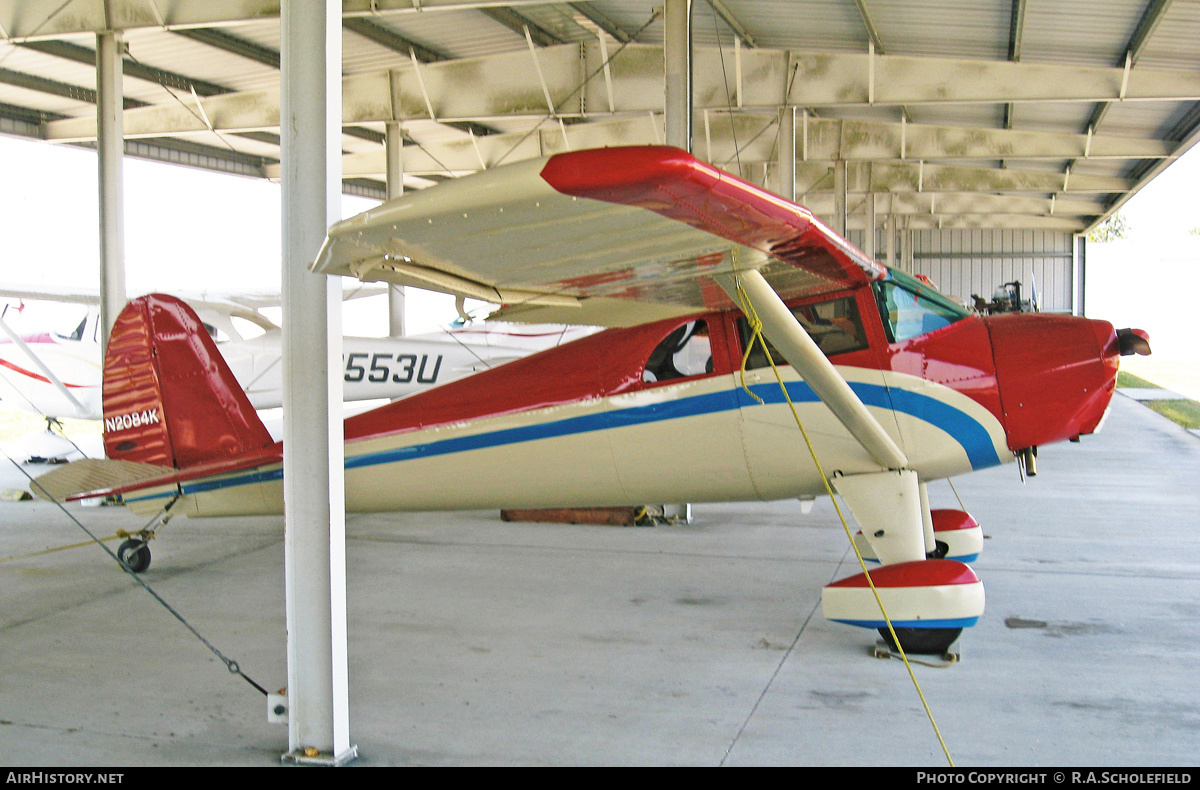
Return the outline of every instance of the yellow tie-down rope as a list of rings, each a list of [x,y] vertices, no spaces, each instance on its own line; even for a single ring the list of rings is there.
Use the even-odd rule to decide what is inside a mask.
[[[108,537],[54,547],[19,555],[14,555],[6,557],[0,558],[0,563],[34,557],[85,546],[90,546],[97,542],[107,542],[124,536],[124,534],[119,533]]]
[[[909,660],[896,634],[880,595],[872,580],[864,559],[853,538],[846,518],[838,502],[828,478],[818,458],[812,443],[786,388],[785,384],[762,335],[762,323],[738,279],[735,286],[742,310],[748,321],[752,334],[743,355],[740,371],[742,388],[761,405],[762,399],[750,390],[746,383],[746,364],[756,341],[760,343],[810,454],[839,518],[881,612],[893,641],[899,652],[938,740],[951,767],[954,763],[918,682]]]

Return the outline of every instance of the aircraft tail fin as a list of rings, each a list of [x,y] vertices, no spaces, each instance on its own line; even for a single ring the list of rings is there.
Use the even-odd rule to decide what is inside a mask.
[[[275,444],[204,326],[193,310],[180,299],[160,294],[150,294],[128,302],[113,326],[105,358],[103,396],[105,452],[108,458],[179,469],[237,457]]]

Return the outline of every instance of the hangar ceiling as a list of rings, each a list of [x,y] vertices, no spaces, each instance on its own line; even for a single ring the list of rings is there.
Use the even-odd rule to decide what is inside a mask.
[[[819,216],[835,211],[835,169],[844,162],[848,224],[863,228],[867,196],[875,196],[877,216],[896,215],[910,228],[1007,228],[1082,233],[1097,225],[1200,137],[1200,0],[969,0],[941,3],[896,0],[694,0],[694,153],[767,188],[778,187],[780,119],[795,119],[797,194]],[[663,22],[656,0],[466,2],[462,0],[343,0],[343,173],[347,192],[383,198],[386,125],[400,124],[406,189],[420,188],[484,168],[568,149],[663,142]],[[279,178],[280,3],[266,0],[0,0],[0,132],[62,144],[96,144],[96,32],[123,30],[126,154],[266,178]]]

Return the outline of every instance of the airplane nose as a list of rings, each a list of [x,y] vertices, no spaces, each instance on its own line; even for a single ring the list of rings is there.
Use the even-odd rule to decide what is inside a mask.
[[[1116,331],[1111,323],[1102,320],[1088,319],[1094,333],[1097,345],[1101,352],[1102,357],[1107,358],[1120,355],[1120,349]]]
[[[1110,322],[1071,316],[1023,313],[992,316],[985,319],[991,339],[997,379],[1009,447],[1014,452],[1094,432],[1102,419],[1114,390],[1121,347],[1115,330]]]

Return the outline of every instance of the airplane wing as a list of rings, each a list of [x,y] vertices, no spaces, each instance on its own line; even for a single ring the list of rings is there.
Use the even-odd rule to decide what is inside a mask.
[[[267,308],[280,307],[282,303],[282,294],[278,292],[205,292],[196,293],[180,292],[176,294],[190,303],[201,303],[214,309],[225,308],[229,310],[236,308],[257,312]],[[343,302],[366,297],[387,294],[387,285],[370,285],[361,283],[343,289]]]
[[[190,303],[221,313],[245,317],[257,323],[262,320],[259,310],[282,305],[282,295],[276,292],[185,292],[174,292]],[[47,301],[88,305],[98,305],[101,301],[97,290],[39,285],[0,286],[0,299],[20,299],[34,301]],[[385,294],[387,290],[386,286],[360,284],[343,289],[343,301]],[[134,291],[130,296],[142,295],[142,292]]]
[[[886,271],[800,206],[721,171],[674,147],[644,146],[571,152],[491,170],[400,198],[333,226],[312,268],[315,272],[420,286],[502,304],[498,317],[625,327],[669,316],[732,308],[732,275],[738,273],[771,341],[883,470],[905,468],[908,459],[786,308],[782,300],[863,285],[886,275]]]
[[[96,305],[100,304],[99,290],[87,290],[38,285],[27,285],[29,286],[0,287],[0,298],[13,299],[26,299],[34,301],[49,301],[75,304]]]
[[[881,278],[886,271],[815,218],[808,210],[704,163],[679,149],[659,145],[571,152],[494,169],[409,194],[333,226],[312,270],[425,288],[501,304],[497,317],[512,320],[619,326],[730,306],[730,298],[712,277],[739,269],[758,268],[781,298],[818,294]]]

